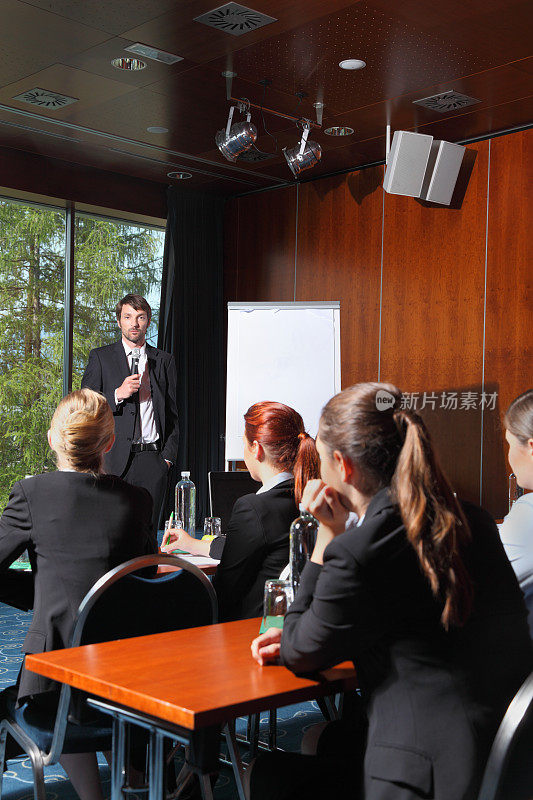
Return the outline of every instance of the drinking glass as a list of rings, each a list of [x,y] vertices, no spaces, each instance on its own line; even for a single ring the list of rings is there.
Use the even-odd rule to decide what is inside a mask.
[[[283,628],[284,617],[290,606],[294,598],[291,582],[287,580],[272,579],[265,582],[263,616],[260,630],[260,634],[271,627]]]
[[[204,533],[203,538],[209,537],[211,539],[221,535],[221,519],[217,517],[206,517],[204,521]]]

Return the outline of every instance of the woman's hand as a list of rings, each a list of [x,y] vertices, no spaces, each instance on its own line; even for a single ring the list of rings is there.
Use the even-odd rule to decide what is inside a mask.
[[[267,631],[252,641],[251,650],[253,658],[262,666],[267,663],[277,662],[279,659],[282,630],[278,628],[269,628]]]
[[[315,479],[307,482],[304,490],[301,501],[305,507],[321,524],[325,526],[335,535],[337,535],[345,530],[345,526],[348,516],[348,510],[341,504],[339,496],[336,490],[328,486],[321,479]]]
[[[338,535],[344,532],[348,516],[348,512],[341,503],[338,493],[318,478],[307,483],[302,496],[301,502],[307,509],[320,523],[315,546],[311,559],[315,563],[322,564],[324,551],[328,544]]]
[[[179,529],[171,528],[166,531],[163,540],[161,547],[161,552],[164,553],[169,554],[178,549],[188,552],[192,552],[191,547],[193,547],[197,540],[192,537],[183,529]]]

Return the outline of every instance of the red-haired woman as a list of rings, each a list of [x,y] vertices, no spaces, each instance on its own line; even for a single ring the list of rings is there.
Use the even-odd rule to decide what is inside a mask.
[[[265,580],[279,577],[289,558],[289,531],[291,523],[296,516],[303,489],[308,480],[317,477],[320,472],[319,460],[314,441],[305,431],[302,417],[293,409],[278,402],[261,402],[250,407],[245,415],[244,460],[252,477],[263,484],[257,493],[243,496],[234,505],[220,562],[214,580],[219,602],[219,619],[224,621],[261,615]],[[176,541],[180,548],[196,554],[206,554],[208,550],[214,555],[212,546],[188,536],[184,531],[174,531],[170,543],[161,549],[169,552],[176,548]]]
[[[272,628],[253,642],[252,653],[261,664],[279,655],[283,664],[297,673],[313,673],[348,659],[355,662],[368,729],[366,737],[361,735],[364,720],[352,719],[352,730],[322,732],[315,757],[284,753],[261,755],[249,775],[251,800],[337,797],[372,800],[474,800],[492,738],[512,696],[533,667],[533,655],[524,602],[491,516],[478,507],[458,502],[440,468],[426,428],[418,415],[401,407],[401,391],[389,384],[357,384],[330,399],[322,414],[317,439],[322,479],[308,483],[302,501],[320,522],[316,545],[281,631]],[[345,530],[347,508],[358,513],[358,524]],[[332,767],[334,756],[342,760]]]

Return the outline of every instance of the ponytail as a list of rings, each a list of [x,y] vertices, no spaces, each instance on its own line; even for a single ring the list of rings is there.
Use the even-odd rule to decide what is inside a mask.
[[[397,502],[407,533],[407,538],[415,550],[423,571],[429,582],[433,595],[444,603],[441,619],[444,628],[463,625],[468,618],[472,605],[472,585],[461,555],[462,550],[470,540],[470,531],[460,505],[439,465],[425,426],[417,415],[398,408],[392,415],[403,443],[391,482],[391,490]]]
[[[307,482],[312,479],[320,477],[320,458],[316,449],[314,440],[307,432],[303,431],[298,434],[299,443],[294,463],[292,469],[294,476],[294,492],[296,504],[299,505],[303,491]]]

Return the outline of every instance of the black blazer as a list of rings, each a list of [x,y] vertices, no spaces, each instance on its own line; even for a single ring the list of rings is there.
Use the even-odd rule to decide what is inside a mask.
[[[134,487],[114,476],[105,475],[96,478],[86,473],[76,472],[54,472],[29,478],[14,484],[8,503],[0,520],[0,571],[4,571],[27,547],[34,575],[35,593],[33,617],[23,645],[23,653],[35,653],[66,647],[79,604],[92,585],[110,569],[134,557],[157,552],[157,545],[151,529],[152,499],[145,489]],[[54,689],[57,684],[23,668],[20,678],[19,699]]]
[[[133,396],[116,406],[114,396],[115,390],[119,387],[130,372],[122,341],[109,345],[91,350],[81,384],[81,388],[89,388],[104,394],[113,412],[115,423],[115,444],[105,458],[105,470],[111,474],[121,475],[124,471],[129,457],[134,432],[135,414],[135,397]],[[177,379],[175,361],[173,356],[147,344],[146,349],[151,386],[155,422],[161,444],[162,457],[175,464],[177,458],[179,434],[177,407],[176,403]]]
[[[446,634],[439,621],[442,606],[433,597],[387,488],[373,497],[362,524],[336,537],[325,550],[323,567],[310,562],[304,571],[299,592],[285,619],[281,650],[282,662],[296,673],[309,673],[349,659],[354,662],[367,711],[369,727],[364,766],[364,788],[354,786],[350,796],[374,800],[434,798],[441,800],[470,800],[477,797],[481,771],[498,724],[512,696],[533,667],[532,645],[527,626],[525,607],[514,573],[505,555],[494,521],[487,513],[473,506],[465,507],[473,537],[468,554],[468,565],[475,587],[475,610],[466,626]]]
[[[217,593],[219,605],[219,620],[225,621],[262,615],[265,580],[278,577],[289,561],[289,532],[291,523],[299,515],[294,498],[294,484],[292,480],[288,480],[263,493],[246,495],[238,499],[234,505],[220,562],[213,580]]]

